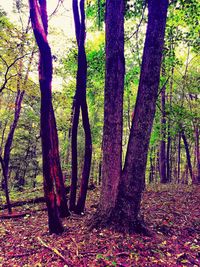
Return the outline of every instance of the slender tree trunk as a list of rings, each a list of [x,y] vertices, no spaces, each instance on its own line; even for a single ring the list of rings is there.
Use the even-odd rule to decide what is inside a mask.
[[[67,205],[66,196],[63,188],[62,187],[64,183],[62,185],[63,180],[58,149],[58,139],[55,118],[52,103],[52,69],[53,71],[51,50],[47,41],[48,27],[46,0],[42,0],[38,2],[35,0],[29,0],[31,21],[34,33],[39,49],[40,54],[39,69],[39,77],[41,96],[41,129],[42,149],[43,165],[44,187],[44,191],[47,205],[49,229],[50,233],[62,233],[63,229],[58,212],[58,206],[62,217],[63,215],[67,216],[69,213]],[[55,195],[54,187],[54,183],[55,181],[57,196]]]
[[[12,212],[10,203],[9,192],[8,184],[9,172],[10,154],[11,149],[14,136],[14,133],[17,126],[20,115],[21,110],[21,106],[24,95],[25,92],[23,91],[18,90],[15,102],[15,110],[14,119],[9,132],[5,145],[4,150],[4,155],[2,159],[1,157],[1,163],[3,171],[4,181],[4,186],[7,204],[8,206],[8,212],[10,213]]]
[[[199,184],[200,184],[200,156],[199,141],[199,129],[197,125],[195,127],[195,154],[196,158],[197,172],[196,182]]]
[[[90,126],[89,121],[89,117],[88,115],[87,104],[85,100],[84,103],[81,104],[82,113],[82,117],[85,134],[85,147],[84,164],[83,168],[82,175],[80,190],[79,197],[77,203],[76,209],[76,213],[80,214],[84,211],[86,198],[89,180],[91,164],[92,154],[92,142]]]
[[[76,192],[77,188],[78,172],[78,168],[77,149],[77,140],[78,128],[80,109],[80,105],[79,100],[78,100],[75,95],[75,103],[73,120],[72,127],[72,138],[71,142],[72,156],[71,161],[72,159],[71,165],[72,163],[72,174],[71,179],[70,192],[69,207],[71,211],[74,211],[76,206]]]
[[[98,29],[100,32],[101,28],[101,9],[102,7],[101,0],[97,0],[97,8],[98,6],[97,11],[97,19]]]
[[[181,166],[181,135],[179,132],[178,137],[178,150],[177,148],[178,152],[176,153],[178,153],[177,158],[177,182],[180,183]]]
[[[101,181],[102,171],[102,162],[100,161],[98,165],[98,185],[101,185]]]
[[[170,112],[168,120],[167,135],[167,147],[166,164],[166,171],[167,179],[170,183],[171,181],[171,171],[172,167],[170,163],[171,143],[171,131],[170,133],[171,127],[171,121],[170,117],[172,109],[172,99],[173,83],[174,71],[174,67],[172,67],[171,74],[170,86],[169,101],[169,108]]]
[[[86,96],[87,69],[87,63],[85,49],[85,10],[84,5],[85,1],[83,0],[80,1],[80,14],[79,16],[78,1],[74,0],[73,3],[73,9],[75,25],[77,43],[78,47],[78,67],[77,74],[76,97],[76,102],[77,108],[75,107],[74,117],[74,121],[75,125],[73,123],[72,136],[72,173],[71,189],[70,200],[70,209],[74,210],[77,214],[84,212],[86,198],[89,179],[91,163],[92,153],[92,142],[88,111]],[[82,115],[83,126],[85,133],[85,152],[81,183],[80,191],[78,200],[76,206],[76,198],[77,176],[77,133],[80,109],[81,107]]]
[[[169,182],[167,178],[166,171],[166,140],[165,142],[166,136],[166,124],[165,99],[165,93],[166,87],[164,86],[161,92],[161,133],[160,150],[159,160],[160,162],[160,182],[165,184]]]
[[[194,182],[193,175],[192,166],[190,154],[188,143],[184,132],[182,129],[181,136],[182,138],[184,143],[186,154],[187,162],[190,175],[190,176],[192,183]]]
[[[2,157],[0,155],[0,162],[2,167],[3,179],[3,188],[5,192],[7,207],[9,215],[10,213],[11,215],[12,211],[10,200],[8,185],[8,170],[6,170],[4,163],[4,161]]]
[[[155,153],[154,150],[153,146],[150,150],[150,166],[149,179],[149,183],[152,183],[154,180],[154,175],[155,169],[153,157],[153,153]]]

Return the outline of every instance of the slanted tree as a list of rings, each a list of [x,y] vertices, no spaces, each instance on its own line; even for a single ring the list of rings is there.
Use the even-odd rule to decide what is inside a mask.
[[[124,30],[123,26],[124,14],[124,4],[122,0],[116,2],[107,0],[106,5],[106,74],[105,95],[104,118],[103,147],[103,161],[102,180],[103,184],[101,194],[99,207],[96,215],[93,219],[92,226],[100,225],[105,226],[112,224],[116,229],[127,232],[140,232],[145,231],[139,217],[141,197],[145,184],[145,173],[150,136],[156,108],[156,103],[160,78],[160,71],[168,5],[168,0],[161,1],[157,0],[148,0],[148,23],[144,47],[140,78],[137,98],[130,133],[125,162],[123,170],[121,168],[121,161],[122,119],[122,110],[124,66],[124,54],[123,50],[124,42]]]
[[[43,165],[44,187],[44,191],[47,205],[49,229],[50,233],[60,233],[64,231],[59,217],[58,208],[62,217],[69,215],[61,167],[60,162],[58,144],[58,139],[55,116],[52,104],[52,59],[51,50],[47,39],[48,31],[48,24],[46,0],[29,0],[31,22],[36,41],[39,49],[39,79],[41,95],[41,131],[42,147]],[[56,189],[56,194],[54,188],[54,182]]]
[[[12,212],[9,194],[8,182],[10,157],[10,154],[13,141],[14,135],[19,119],[21,110],[22,102],[24,95],[25,91],[22,91],[18,90],[17,93],[15,101],[15,105],[14,118],[12,125],[10,126],[10,130],[7,137],[4,149],[3,157],[2,157],[0,152],[0,160],[3,172],[4,182],[4,186],[8,211],[10,213]]]

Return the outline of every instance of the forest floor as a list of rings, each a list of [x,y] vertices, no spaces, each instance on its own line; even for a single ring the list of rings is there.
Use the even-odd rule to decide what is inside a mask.
[[[61,236],[51,235],[48,234],[46,211],[33,211],[45,208],[45,204],[26,205],[22,207],[14,208],[14,212],[27,212],[31,213],[22,218],[4,219],[0,220],[0,266],[5,267],[25,266],[28,267],[55,267],[59,266],[64,267],[71,266],[75,267],[98,266],[102,267],[107,266],[119,266],[123,267],[134,266],[138,267],[149,266],[163,266],[167,267],[180,266],[200,266],[200,187],[196,186],[167,186],[155,186],[147,189],[144,194],[142,205],[142,212],[147,225],[152,233],[151,237],[142,236],[137,234],[129,235],[115,232],[109,229],[95,230],[89,231],[86,225],[87,220],[95,210],[95,205],[98,201],[98,197],[99,193],[98,189],[89,192],[86,214],[82,216],[72,215],[70,218],[62,220],[66,230]],[[5,211],[0,211],[0,215],[5,214]],[[25,192],[20,194],[26,196]]]

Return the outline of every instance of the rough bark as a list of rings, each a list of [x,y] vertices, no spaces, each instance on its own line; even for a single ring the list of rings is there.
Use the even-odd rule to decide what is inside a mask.
[[[52,59],[51,50],[47,39],[48,27],[46,5],[46,0],[39,0],[39,4],[37,0],[29,0],[31,21],[33,30],[40,53],[39,68],[39,79],[41,95],[41,131],[42,149],[43,165],[44,187],[44,191],[47,205],[49,229],[50,233],[60,233],[64,231],[59,217],[58,208],[59,207],[61,216],[68,216],[69,214],[66,197],[63,188],[64,183],[62,184],[63,180],[58,149],[58,139],[55,118],[52,103]],[[57,198],[54,189],[54,181],[56,186]]]
[[[140,203],[142,194],[145,184],[145,173],[149,143],[156,107],[156,103],[160,78],[160,72],[162,55],[164,40],[166,21],[168,5],[168,1],[150,0],[148,3],[148,23],[144,48],[139,86],[135,109],[131,129],[123,173],[122,174],[122,178],[119,190],[118,203],[118,213],[121,218],[123,218],[123,224],[127,229],[129,231],[143,231],[142,226],[139,222]]]
[[[105,89],[104,112],[103,144],[102,174],[102,185],[100,201],[100,212],[108,215],[116,205],[116,200],[118,191],[118,187],[122,168],[122,133],[123,123],[122,119],[123,113],[123,102],[124,80],[125,65],[124,52],[124,1],[106,1],[106,66]]]
[[[140,220],[139,215],[141,198],[145,183],[145,173],[150,136],[154,118],[160,77],[160,70],[168,4],[168,1],[150,0],[148,4],[149,13],[148,18],[148,24],[144,48],[139,87],[134,114],[131,127],[127,151],[124,168],[121,175],[121,165],[122,109],[123,84],[124,70],[123,43],[123,17],[124,7],[122,2],[107,1],[106,25],[107,33],[107,42],[106,51],[107,55],[105,97],[104,117],[103,172],[103,182],[99,208],[99,213],[95,224],[106,226],[111,225],[116,229],[125,232],[147,232]],[[112,34],[108,35],[110,29]]]

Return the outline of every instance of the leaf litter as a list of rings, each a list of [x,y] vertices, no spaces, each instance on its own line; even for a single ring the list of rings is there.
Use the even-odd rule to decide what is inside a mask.
[[[50,267],[88,267],[97,267],[118,266],[116,267],[141,266],[156,267],[163,266],[167,267],[180,266],[196,267],[200,266],[200,190],[199,186],[175,186],[165,185],[152,189],[150,187],[144,192],[141,211],[148,227],[152,233],[152,237],[148,237],[136,234],[125,234],[116,232],[111,229],[98,229],[88,230],[86,223],[96,209],[94,203],[97,203],[99,194],[98,188],[89,192],[87,207],[84,216],[78,216],[74,214],[69,218],[63,220],[63,224],[66,229],[62,235],[48,235],[47,215],[44,204],[38,204],[36,207],[42,210],[21,218],[17,218],[0,220],[0,266],[5,267],[41,267],[45,266]],[[19,207],[14,209],[17,212],[24,212],[23,207]],[[29,211],[34,210],[35,206],[29,205]]]

